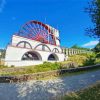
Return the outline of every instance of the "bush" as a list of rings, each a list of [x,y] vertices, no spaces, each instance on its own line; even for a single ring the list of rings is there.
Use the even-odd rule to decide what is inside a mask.
[[[8,66],[6,66],[0,65],[0,69],[4,68],[8,68]]]
[[[97,53],[96,58],[99,58],[100,60],[100,53]]]
[[[96,64],[96,54],[94,53],[89,54],[87,55],[87,59],[84,61],[83,65],[85,66],[92,65]]]
[[[71,62],[75,63],[79,66],[83,66],[84,61],[87,59],[87,55],[72,55],[74,56],[70,56],[68,59],[69,62]]]
[[[16,67],[13,65],[11,65],[11,68]]]

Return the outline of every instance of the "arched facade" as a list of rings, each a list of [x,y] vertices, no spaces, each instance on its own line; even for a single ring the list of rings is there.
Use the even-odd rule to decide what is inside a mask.
[[[58,61],[59,59],[57,55],[53,53],[49,55],[47,60],[50,61]]]
[[[17,66],[23,66],[36,65],[41,64],[46,61],[64,61],[65,56],[63,52],[62,54],[62,50],[60,46],[59,34],[59,30],[56,29],[50,26],[51,25],[43,24],[42,22],[34,21],[29,21],[29,22],[23,25],[20,30],[16,34],[12,36],[12,40],[10,44],[8,45],[6,50],[5,65],[10,66],[12,65]]]
[[[5,65],[12,66],[10,65],[19,66],[23,66],[36,65],[41,64],[45,61],[51,61],[49,62],[60,61],[64,61],[65,56],[64,55],[62,52],[61,48],[58,46],[51,45],[49,44],[45,44],[37,41],[31,40],[21,37],[14,35],[13,34],[12,41],[11,45],[8,45],[7,47],[6,54]]]
[[[29,51],[25,53],[24,54],[21,59],[21,60],[28,61],[41,61],[42,59],[41,55],[37,52],[35,51]]]

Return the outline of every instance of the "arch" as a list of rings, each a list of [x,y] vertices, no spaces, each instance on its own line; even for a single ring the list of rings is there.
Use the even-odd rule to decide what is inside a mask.
[[[44,44],[40,44],[38,45],[33,49],[35,50],[40,46],[42,46],[41,50],[46,51],[46,47],[48,50],[49,51],[51,52],[51,49],[46,45]]]
[[[30,43],[26,41],[20,41],[16,46],[20,47],[20,45],[23,44],[23,46],[21,46],[21,47],[28,48],[32,49],[32,47]]]
[[[29,51],[25,53],[24,54],[21,59],[22,60],[33,61],[36,60],[34,61],[38,61],[42,60],[42,58],[40,54],[38,52],[34,51]]]
[[[48,61],[58,61],[59,59],[57,55],[53,53],[54,54],[50,54],[48,57]]]
[[[52,51],[52,52],[59,53],[59,50],[56,48],[55,47]]]

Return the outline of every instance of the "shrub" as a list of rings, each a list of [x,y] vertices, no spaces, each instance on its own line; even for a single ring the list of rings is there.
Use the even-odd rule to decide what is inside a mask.
[[[69,62],[71,62],[75,63],[79,66],[83,66],[84,61],[88,58],[87,57],[86,55],[72,55],[74,56],[70,56],[68,59]]]
[[[11,68],[16,67],[13,65],[11,65]]]
[[[7,68],[9,66],[6,66],[0,65],[0,68]]]
[[[100,60],[100,51],[98,54],[97,52],[96,58],[99,58]]]
[[[92,56],[90,56],[90,58],[89,56],[83,64],[84,66],[93,65],[95,64],[96,60],[97,59]]]

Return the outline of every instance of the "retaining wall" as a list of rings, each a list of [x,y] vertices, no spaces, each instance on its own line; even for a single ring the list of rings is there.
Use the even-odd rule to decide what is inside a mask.
[[[100,64],[97,65],[87,66],[84,67],[74,68],[67,69],[57,70],[45,72],[41,72],[33,74],[18,75],[16,76],[0,76],[0,83],[7,83],[18,82],[22,82],[32,80],[36,80],[42,78],[49,77],[47,76],[51,77],[49,76],[53,77],[51,76],[57,76],[67,73],[75,72],[88,70],[91,69],[100,68]]]

